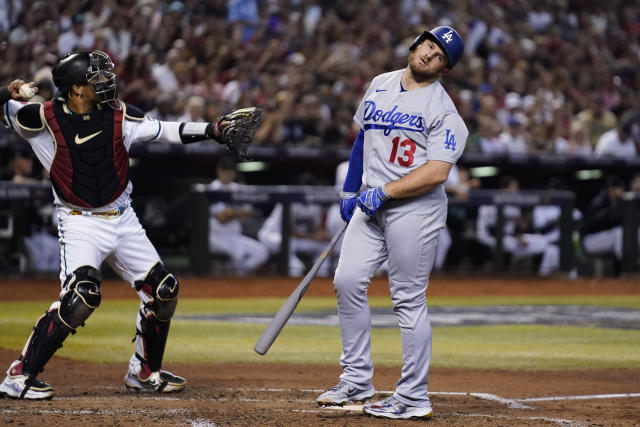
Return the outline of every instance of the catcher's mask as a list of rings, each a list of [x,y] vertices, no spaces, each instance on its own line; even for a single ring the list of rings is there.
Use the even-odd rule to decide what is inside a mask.
[[[113,73],[114,65],[109,56],[105,53],[98,50],[90,52],[85,52],[71,53],[67,55],[55,65],[52,71],[53,80],[61,95],[66,97],[69,91],[74,84],[80,85],[85,84],[90,85],[100,100],[100,104],[105,104],[114,109],[120,109],[121,107],[117,99],[117,86],[115,73]]]

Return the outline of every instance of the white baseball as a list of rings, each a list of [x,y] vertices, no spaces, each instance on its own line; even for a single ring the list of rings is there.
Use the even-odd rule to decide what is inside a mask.
[[[19,93],[22,98],[25,99],[29,99],[34,96],[35,92],[33,88],[28,85],[30,84],[22,84],[19,89]]]

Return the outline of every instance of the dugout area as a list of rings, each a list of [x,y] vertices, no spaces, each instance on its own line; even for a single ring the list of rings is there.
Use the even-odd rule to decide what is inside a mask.
[[[125,392],[122,381],[132,346],[130,342],[138,298],[122,281],[110,280],[103,284],[103,304],[47,365],[41,377],[53,385],[56,395],[52,401],[34,402],[0,399],[0,422],[13,425],[154,425],[158,426],[271,425],[393,425],[401,423],[365,417],[356,405],[337,410],[317,407],[315,397],[338,380],[339,332],[334,326],[288,324],[267,355],[258,357],[251,348],[267,324],[210,319],[215,314],[273,314],[299,280],[288,278],[205,279],[181,278],[181,297],[167,345],[165,368],[189,379],[188,387],[183,393],[164,395],[132,395]],[[508,306],[513,307],[585,307],[585,314],[595,307],[626,315],[627,323],[608,324],[605,315],[582,324],[560,321],[553,324],[533,323],[517,325],[497,324],[434,326],[434,349],[429,388],[435,415],[426,425],[439,426],[550,425],[555,426],[638,425],[640,421],[640,324],[636,321],[640,308],[640,284],[634,280],[608,280],[473,279],[433,277],[427,294],[431,308]],[[34,321],[58,295],[56,280],[5,280],[0,283],[0,368],[8,365],[20,351]],[[381,399],[394,387],[400,371],[399,329],[379,326],[373,333],[374,383]],[[302,314],[324,312],[332,305],[333,293],[329,279],[317,279],[313,282],[297,310]],[[389,291],[383,278],[373,281],[369,293],[372,306],[384,311]],[[425,425],[413,420],[402,425]]]

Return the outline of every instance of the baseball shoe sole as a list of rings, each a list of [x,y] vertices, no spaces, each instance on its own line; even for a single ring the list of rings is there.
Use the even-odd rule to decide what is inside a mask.
[[[373,387],[365,390],[359,389],[349,385],[346,382],[340,381],[337,385],[320,395],[315,401],[321,406],[342,406],[349,402],[359,402],[364,401],[372,397],[376,393]]]

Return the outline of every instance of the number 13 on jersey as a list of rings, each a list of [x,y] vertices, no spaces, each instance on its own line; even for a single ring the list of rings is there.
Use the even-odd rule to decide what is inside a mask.
[[[414,159],[414,155],[416,148],[416,143],[410,139],[405,139],[401,141],[400,137],[396,136],[392,141],[392,147],[391,154],[389,160],[390,163],[397,163],[402,166],[407,167],[412,166]]]

